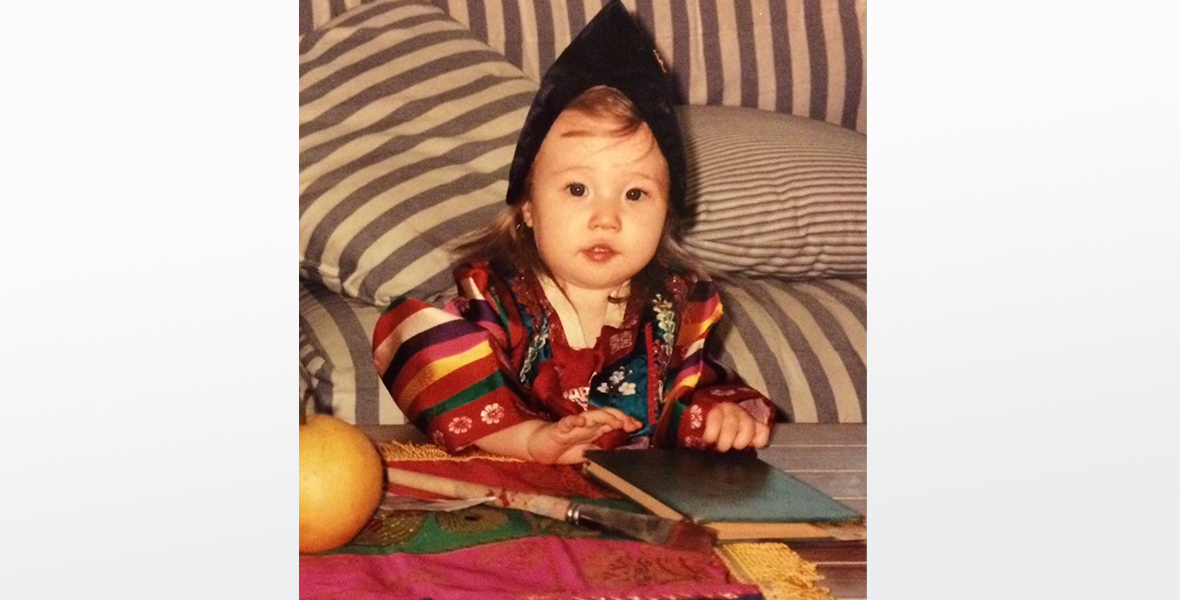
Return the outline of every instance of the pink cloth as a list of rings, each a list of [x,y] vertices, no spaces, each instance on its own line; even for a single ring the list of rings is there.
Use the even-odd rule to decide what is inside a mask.
[[[344,555],[300,556],[300,598],[307,600],[426,600],[551,600],[593,597],[621,597],[638,599],[761,597],[756,586],[732,582],[723,563],[713,554],[673,550],[641,542],[567,539],[552,537],[533,537],[438,554]]]

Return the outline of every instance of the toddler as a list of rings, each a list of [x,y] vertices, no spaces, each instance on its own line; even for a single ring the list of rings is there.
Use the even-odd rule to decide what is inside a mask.
[[[508,205],[498,220],[461,247],[466,261],[454,274],[460,295],[442,310],[411,298],[395,301],[375,325],[373,348],[377,371],[407,418],[451,453],[473,445],[489,452],[545,463],[578,463],[587,448],[679,446],[724,450],[765,446],[773,423],[774,405],[704,353],[706,335],[722,314],[717,288],[676,241],[684,211],[685,167],[683,145],[661,63],[646,35],[618,1],[612,1],[589,23],[546,73],[520,136],[509,176]]]

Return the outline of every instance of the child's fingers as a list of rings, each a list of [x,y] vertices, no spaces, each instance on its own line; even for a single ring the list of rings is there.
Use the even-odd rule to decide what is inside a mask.
[[[629,432],[633,432],[638,430],[643,427],[643,423],[637,419],[633,417],[628,416],[627,421],[624,425],[624,429]]]
[[[741,450],[749,446],[753,438],[755,431],[755,423],[752,417],[747,415],[743,418],[739,415],[734,415],[740,418],[735,419],[738,423],[737,431],[732,442],[731,447],[736,450]]]
[[[706,420],[705,430],[702,435],[702,441],[713,446],[717,451],[739,450],[749,447],[765,447],[769,440],[769,427],[757,421],[746,411],[735,403],[724,402],[716,405],[710,411]]]
[[[580,414],[563,416],[557,423],[558,431],[563,434],[567,434],[572,432],[577,429],[585,427],[589,424],[584,416]]]
[[[702,442],[708,445],[714,444],[718,438],[723,420],[723,416],[715,406],[714,410],[710,411],[706,417],[705,427],[701,437]]]
[[[618,409],[612,408],[602,408],[600,409],[592,409],[582,413],[589,420],[597,424],[607,424],[615,428],[621,427],[625,416]]]
[[[642,423],[636,419],[624,413],[619,409],[611,407],[601,409],[620,419],[620,427],[629,432],[634,431],[642,427]]]
[[[770,432],[770,427],[765,424],[757,421],[754,425],[754,434],[751,442],[751,446],[759,448],[767,446],[769,442]]]
[[[549,439],[551,445],[569,448],[581,444],[588,444],[613,428],[608,425],[594,424],[578,418],[574,415],[561,418],[557,423]]]
[[[715,446],[718,451],[726,452],[732,447],[740,426],[740,418],[731,411],[727,410],[723,412],[723,418]]]
[[[636,430],[642,426],[637,420],[627,415],[618,409],[611,407],[595,409],[580,413],[592,422],[598,424],[609,424],[613,430],[620,428],[630,431]]]
[[[733,408],[740,408],[733,404],[728,402],[722,402],[714,406],[708,413],[706,418],[705,429],[702,435],[702,441],[708,444],[715,445],[722,441],[723,434],[726,427],[733,428],[734,424],[726,425],[730,420],[730,415]],[[732,441],[732,432],[729,436],[729,440]],[[724,449],[729,449],[727,445]]]

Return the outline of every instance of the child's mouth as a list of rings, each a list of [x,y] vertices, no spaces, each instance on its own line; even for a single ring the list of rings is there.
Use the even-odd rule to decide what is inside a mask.
[[[604,262],[609,260],[614,257],[617,253],[611,246],[603,244],[597,244],[582,251],[591,260],[597,262]]]

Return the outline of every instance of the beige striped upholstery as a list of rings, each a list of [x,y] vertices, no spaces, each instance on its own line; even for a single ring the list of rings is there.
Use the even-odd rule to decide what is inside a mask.
[[[443,246],[491,219],[503,205],[507,173],[517,136],[536,87],[515,68],[426,0],[379,0],[339,16],[331,26],[304,37],[301,43],[300,76],[300,207],[299,230],[301,276],[342,294],[382,307],[401,294],[425,299],[451,287],[451,256]]]
[[[861,132],[867,131],[865,49],[866,0],[624,0],[624,4],[650,29],[663,58],[676,74],[681,103],[697,105],[738,106],[793,114],[840,125]],[[583,25],[603,6],[604,0],[431,0],[519,68],[535,83]],[[360,4],[359,0],[301,0],[301,34],[326,23],[334,15]]]
[[[866,137],[862,134],[806,118],[749,109],[717,107],[681,107],[680,114],[689,167],[687,195],[695,217],[687,232],[684,245],[715,272],[740,273],[759,277],[800,278],[865,275],[867,271],[867,203]]]
[[[315,412],[331,414],[352,423],[375,424],[400,424],[405,422],[404,416],[380,381],[372,361],[370,336],[381,311],[370,305],[349,299],[318,286],[300,282],[300,321],[299,325],[301,376]]]
[[[754,387],[765,393],[796,422],[865,422],[866,413],[866,373],[867,289],[866,280],[825,278],[798,282],[787,282],[775,279],[734,278],[719,282],[725,314],[710,342],[719,361],[734,369]]]
[[[865,99],[865,0],[718,0],[705,2],[674,0],[624,0],[624,4],[645,24],[655,40],[662,57],[675,74],[681,104],[747,107],[798,115],[829,122],[862,132],[866,130]],[[606,0],[433,0],[536,81],[587,22],[602,7]]]

